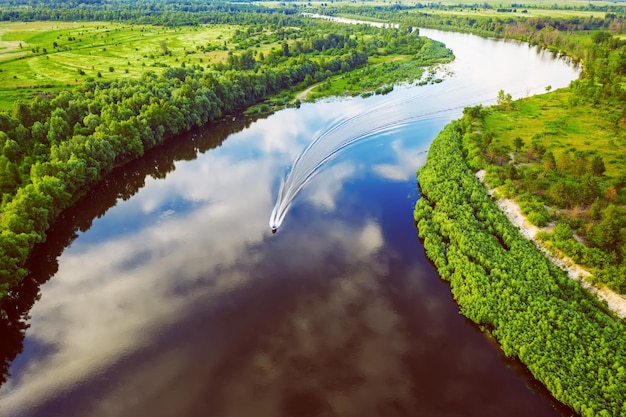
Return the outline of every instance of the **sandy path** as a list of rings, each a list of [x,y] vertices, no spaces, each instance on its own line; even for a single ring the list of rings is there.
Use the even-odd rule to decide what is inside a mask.
[[[296,99],[298,99],[302,101],[306,100],[307,97],[310,92],[315,88],[321,84],[322,83],[317,83],[310,86],[304,90],[300,92],[296,95]]]
[[[595,286],[590,283],[585,279],[591,275],[587,270],[576,264],[569,258],[559,258],[545,248],[536,238],[537,231],[549,229],[545,228],[539,228],[528,221],[522,213],[518,204],[514,201],[510,199],[498,199],[496,202],[499,208],[527,239],[531,240],[544,254],[550,260],[556,265],[568,273],[569,277],[579,282],[585,289],[594,294],[600,299],[606,302],[610,310],[622,319],[626,318],[626,297],[616,293],[608,288]],[[480,170],[476,174],[480,181],[483,182],[485,174],[485,170]],[[486,186],[489,195],[493,195],[493,190]]]

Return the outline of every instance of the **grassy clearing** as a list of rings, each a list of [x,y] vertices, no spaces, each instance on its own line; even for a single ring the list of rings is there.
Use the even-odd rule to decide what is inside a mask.
[[[514,139],[520,136],[527,148],[533,140],[538,140],[548,151],[552,151],[557,160],[564,153],[570,150],[595,152],[601,155],[605,163],[607,177],[615,177],[626,170],[626,125],[615,127],[606,119],[606,109],[587,106],[569,106],[568,102],[572,93],[566,89],[532,97],[516,102],[514,108],[508,111],[491,112],[485,119],[486,124],[495,135],[494,141],[497,145],[514,149]]]
[[[50,92],[81,83],[90,77],[106,79],[125,77],[137,78],[148,69],[160,73],[165,67],[197,64],[204,65],[225,60],[227,53],[223,47],[232,48],[231,38],[237,27],[222,25],[172,28],[111,23],[89,22],[72,23],[68,22],[20,22],[16,23],[0,23],[0,89],[3,93],[0,99],[0,110],[10,109],[17,98],[27,99],[43,92]]]

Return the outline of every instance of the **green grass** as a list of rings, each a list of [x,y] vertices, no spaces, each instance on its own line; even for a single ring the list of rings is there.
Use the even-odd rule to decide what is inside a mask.
[[[626,169],[626,160],[622,157],[626,152],[626,126],[615,127],[607,120],[605,109],[582,105],[570,107],[568,103],[571,93],[566,88],[547,94],[535,96],[516,102],[512,110],[492,112],[485,120],[489,130],[494,132],[496,143],[514,148],[513,142],[516,137],[522,138],[527,148],[534,138],[538,140],[558,158],[562,153],[572,148],[581,151],[591,151],[599,153],[605,161],[607,176],[614,177]]]
[[[359,95],[367,95],[379,93],[386,87],[401,83],[415,83],[419,81],[425,71],[424,64],[413,60],[409,57],[403,56],[389,56],[370,59],[367,66],[348,73],[332,77],[316,86],[309,94],[307,98],[314,99],[326,97],[346,95],[354,96]],[[434,82],[430,77],[427,82]]]
[[[159,73],[167,67],[196,64],[205,65],[225,60],[227,52],[222,49],[204,53],[197,48],[209,44],[233,47],[230,39],[237,26],[215,25],[196,27],[170,28],[112,23],[90,22],[71,23],[67,22],[21,22],[17,23],[0,23],[0,90],[3,94],[0,100],[0,110],[10,109],[16,99],[28,99],[41,92],[53,92],[66,87],[82,83],[89,77],[108,79],[124,77],[138,78],[148,69]],[[170,53],[164,55],[165,46]],[[266,50],[272,45],[265,45]]]

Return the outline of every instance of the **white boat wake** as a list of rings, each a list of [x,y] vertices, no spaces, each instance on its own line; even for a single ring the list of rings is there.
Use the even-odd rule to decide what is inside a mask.
[[[325,130],[317,135],[295,160],[286,176],[282,181],[278,192],[277,199],[269,219],[269,226],[274,233],[282,224],[293,201],[302,189],[324,166],[328,162],[337,156],[341,151],[357,142],[371,137],[378,133],[397,128],[420,119],[447,112],[458,111],[462,106],[411,115],[411,102],[418,100],[423,97],[419,96],[403,100],[388,102],[367,111],[348,118],[337,120]],[[418,108],[423,106],[414,106]]]

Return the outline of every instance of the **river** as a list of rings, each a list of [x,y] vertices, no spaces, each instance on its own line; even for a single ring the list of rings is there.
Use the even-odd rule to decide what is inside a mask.
[[[403,86],[384,96],[333,99],[284,110],[264,119],[248,120],[239,116],[180,137],[116,172],[63,216],[33,258],[32,273],[23,285],[21,299],[10,305],[0,327],[6,380],[0,389],[0,414],[7,417],[138,416],[555,416],[570,415],[570,411],[554,400],[518,362],[504,358],[496,344],[460,315],[448,288],[427,260],[413,224],[412,211],[418,196],[414,171],[424,162],[430,142],[445,124],[461,115],[464,106],[494,102],[500,88],[516,98],[568,85],[579,69],[547,52],[515,42],[485,39],[470,35],[423,30],[422,34],[444,42],[456,54],[456,60],[442,69],[443,82],[422,87]],[[267,225],[283,177],[310,141],[349,118],[340,133],[350,136],[369,129],[375,131],[323,165],[294,198],[276,235]]]

